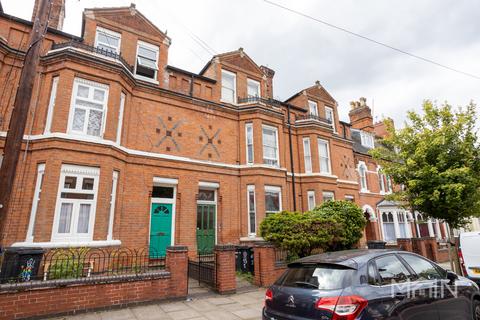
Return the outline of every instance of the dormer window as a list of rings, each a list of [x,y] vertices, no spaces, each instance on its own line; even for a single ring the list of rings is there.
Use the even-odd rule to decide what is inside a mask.
[[[312,101],[309,100],[308,102],[309,110],[309,114],[313,116],[318,116],[318,106],[316,102]]]
[[[360,131],[361,141],[362,146],[369,148],[374,148],[374,138],[372,134],[364,131]]]
[[[120,53],[121,34],[115,32],[101,27],[97,27],[96,34],[95,47],[102,50],[118,54]]]
[[[248,97],[260,97],[260,82],[251,79],[247,79],[247,93]]]
[[[149,80],[156,80],[157,76],[158,66],[158,62],[159,48],[151,44],[139,41],[137,47],[137,54],[135,74],[138,76],[145,78]]]
[[[224,70],[223,69],[221,74],[222,76],[221,84],[222,86],[221,95],[221,101],[228,103],[236,103],[236,76],[234,73]]]

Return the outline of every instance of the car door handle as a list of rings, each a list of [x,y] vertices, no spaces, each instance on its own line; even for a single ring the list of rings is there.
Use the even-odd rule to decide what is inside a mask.
[[[406,298],[408,296],[404,293],[398,292],[395,294],[395,298],[400,299],[398,300],[402,300]]]

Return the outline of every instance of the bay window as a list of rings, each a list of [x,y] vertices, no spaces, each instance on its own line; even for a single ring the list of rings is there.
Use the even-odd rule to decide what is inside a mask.
[[[221,91],[221,101],[228,103],[232,103],[232,104],[236,103],[236,74],[225,70],[222,70],[221,75],[222,76],[221,83],[222,86]]]
[[[281,189],[280,187],[270,186],[265,186],[265,211],[267,216],[270,214],[277,213],[281,211],[282,210],[281,199]]]
[[[279,166],[279,162],[278,139],[278,132],[277,128],[269,126],[264,125],[262,128],[263,150],[263,160],[264,164],[265,164],[277,167]]]
[[[66,241],[70,242],[87,241],[91,241],[93,237],[93,230],[95,218],[96,202],[98,191],[98,185],[100,170],[99,168],[70,165],[63,165],[61,171],[55,216],[52,237],[52,241]]]
[[[318,148],[320,167],[320,171],[321,173],[330,174],[331,172],[330,164],[329,149],[328,141],[322,139],[318,139]]]
[[[72,133],[98,137],[102,137],[103,136],[107,105],[108,95],[108,86],[94,82],[78,78],[75,78],[72,96],[71,107],[69,118],[69,132]]]
[[[156,46],[142,41],[138,41],[137,48],[137,53],[135,73],[136,75],[151,81],[152,80],[157,80],[158,62],[159,48]]]

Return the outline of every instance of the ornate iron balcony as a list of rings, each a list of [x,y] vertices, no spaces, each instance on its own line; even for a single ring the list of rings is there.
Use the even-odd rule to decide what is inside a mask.
[[[330,124],[332,123],[330,119],[324,118],[317,115],[312,114],[308,113],[308,114],[298,116],[297,118],[297,122],[299,120],[314,120],[327,123]]]
[[[80,49],[115,59],[121,62],[132,74],[134,70],[133,66],[129,65],[126,61],[121,55],[111,51],[96,47],[90,46],[78,41],[72,40],[67,42],[61,43],[54,43],[52,46],[52,50],[66,48],[71,47]]]

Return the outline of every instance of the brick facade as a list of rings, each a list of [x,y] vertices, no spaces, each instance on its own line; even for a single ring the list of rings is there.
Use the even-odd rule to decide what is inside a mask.
[[[319,82],[299,92],[284,102],[273,100],[273,70],[256,64],[242,49],[214,56],[199,74],[168,65],[168,50],[172,40],[133,6],[120,8],[86,9],[83,15],[83,32],[80,38],[50,28],[46,36],[32,106],[27,125],[27,136],[22,147],[24,157],[19,166],[2,245],[43,246],[52,247],[69,245],[53,239],[61,210],[59,204],[62,173],[66,164],[99,169],[98,188],[94,204],[94,219],[89,227],[90,237],[75,243],[82,246],[120,245],[130,247],[144,247],[150,244],[150,225],[153,187],[167,184],[174,189],[171,245],[180,243],[189,247],[192,254],[197,250],[197,209],[199,189],[206,185],[215,190],[215,243],[222,244],[257,240],[260,224],[266,213],[265,193],[270,186],[280,190],[282,210],[308,211],[308,195],[313,193],[316,205],[322,202],[325,194],[333,194],[335,199],[350,199],[362,206],[368,204],[375,212],[376,204],[384,198],[372,188],[372,195],[359,192],[357,163],[364,156],[354,150],[349,125],[339,121],[337,102]],[[0,13],[0,91],[5,94],[0,101],[0,151],[3,146],[22,63],[15,50],[25,51],[32,23]],[[108,89],[100,136],[73,133],[73,125],[76,85],[78,81]],[[141,60],[137,56],[141,42],[156,52],[158,69],[151,80],[136,74]],[[262,130],[267,126],[277,130],[278,165],[265,164]],[[120,36],[117,55],[108,54],[93,47],[99,46],[98,30]],[[222,70],[235,74],[234,103],[222,102]],[[248,186],[254,186],[255,204],[255,229],[249,231]],[[327,143],[329,166],[327,172],[320,167],[319,140]],[[248,163],[246,124],[253,127],[253,163]],[[248,80],[259,82],[259,97],[248,99]],[[374,219],[367,232],[368,238],[381,239],[381,233]],[[310,138],[311,171],[306,168],[304,138]],[[318,106],[316,117],[309,115],[309,100]],[[112,177],[118,173],[115,191],[116,197],[112,203]],[[377,170],[371,159],[365,159],[370,172]],[[360,117],[351,123],[369,127]],[[369,176],[369,184],[375,185],[375,178]],[[293,165],[290,160],[290,140],[293,156]],[[294,177],[296,194],[292,194]],[[291,125],[291,137],[288,128],[289,117]],[[61,28],[61,18],[55,27]]]

